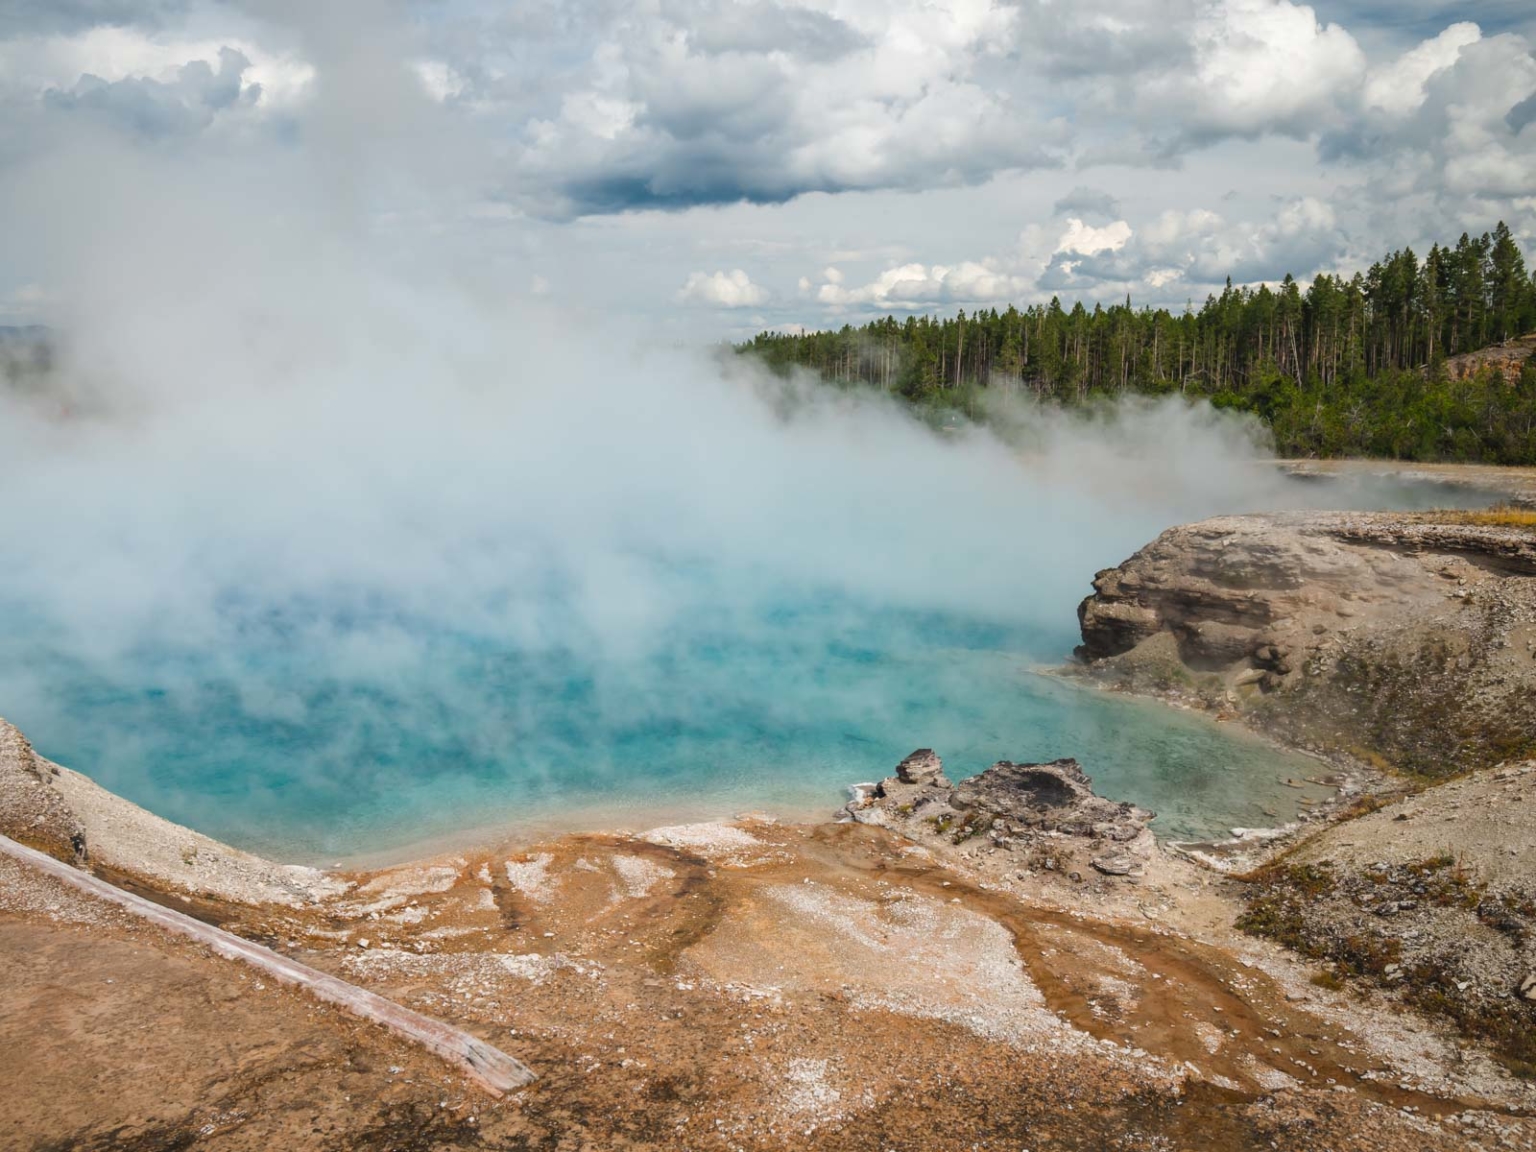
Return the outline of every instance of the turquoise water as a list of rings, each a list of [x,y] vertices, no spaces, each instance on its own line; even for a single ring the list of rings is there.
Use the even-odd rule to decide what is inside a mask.
[[[164,816],[252,850],[319,861],[426,841],[464,829],[534,825],[601,811],[603,821],[732,814],[745,810],[830,813],[851,782],[880,778],[914,747],[935,747],[956,778],[998,761],[1077,757],[1102,793],[1156,810],[1161,835],[1192,839],[1290,816],[1301,793],[1281,781],[1318,768],[1198,716],[1072,687],[1028,670],[1065,659],[1076,639],[1074,609],[1093,568],[1047,581],[1019,572],[1021,611],[1008,617],[896,606],[794,580],[635,556],[631,562],[664,606],[645,627],[594,633],[573,616],[572,599],[552,568],[547,579],[433,612],[416,600],[331,586],[325,594],[263,596],[253,588],[220,588],[214,625],[148,615],[131,642],[98,654],[25,600],[0,605],[10,625],[0,637],[0,712],[23,729],[43,753]],[[1133,524],[1102,544],[1107,565],[1156,533],[1156,526]],[[1375,503],[1431,504],[1425,491],[1407,488]]]
[[[955,776],[968,775],[1003,757],[1022,761],[1077,756],[1106,794],[1158,810],[1158,831],[1187,838],[1266,821],[1264,811],[1296,802],[1279,777],[1317,771],[1313,762],[1289,758],[1202,719],[1066,685],[1028,670],[1032,656],[1066,651],[1070,635],[1045,636],[953,616],[890,611],[862,614],[846,602],[773,605],[744,629],[680,636],[674,649],[627,662],[592,664],[573,653],[526,655],[459,635],[417,634],[421,657],[383,682],[359,683],[309,671],[332,665],[331,653],[292,646],[287,627],[247,627],[236,677],[225,652],[216,660],[169,648],[136,653],[137,684],[114,683],[61,663],[52,667],[58,709],[16,718],[44,752],[66,764],[88,765],[94,778],[157,812],[247,847],[307,857],[339,855],[442,835],[459,828],[551,818],[561,809],[598,807],[728,815],[749,808],[832,811],[848,783],[881,777],[918,745],[938,748]],[[330,638],[369,623],[330,620]]]

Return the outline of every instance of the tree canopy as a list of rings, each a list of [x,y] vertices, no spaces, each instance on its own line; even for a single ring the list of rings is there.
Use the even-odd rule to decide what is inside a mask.
[[[1078,404],[1103,395],[1180,393],[1255,413],[1270,425],[1279,451],[1289,455],[1351,455],[1536,464],[1536,356],[1523,361],[1474,355],[1536,329],[1536,284],[1509,229],[1502,223],[1478,238],[1464,233],[1454,246],[1434,245],[1422,260],[1410,249],[1397,250],[1353,277],[1320,274],[1304,288],[1288,275],[1278,285],[1232,286],[1181,313],[1124,303],[1064,308],[1059,299],[1025,308],[985,309],[951,318],[886,316],[857,328],[802,333],[764,332],[736,347],[780,371],[807,367],[831,382],[880,388],[927,408],[960,408],[978,416],[987,392],[1029,395],[1049,403]]]

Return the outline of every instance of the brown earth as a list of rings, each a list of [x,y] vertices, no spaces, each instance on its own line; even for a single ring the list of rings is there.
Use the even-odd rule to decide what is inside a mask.
[[[641,836],[582,835],[329,878],[347,890],[311,903],[240,903],[186,894],[164,878],[138,875],[136,885],[169,903],[482,1036],[534,1066],[539,1081],[498,1102],[443,1065],[392,1037],[97,905],[16,864],[0,864],[1,1080],[35,1086],[0,1101],[0,1143],[15,1148],[653,1148],[724,1149],[1479,1148],[1536,1146],[1536,1093],[1477,1052],[1462,1053],[1419,1016],[1310,985],[1311,970],[1231,931],[1237,887],[1133,838],[1145,864],[1134,877],[1043,867],[1042,847],[1093,853],[1099,840],[1038,828],[1008,844],[911,829],[918,840],[864,824],[783,825],[762,821],[658,829]]]

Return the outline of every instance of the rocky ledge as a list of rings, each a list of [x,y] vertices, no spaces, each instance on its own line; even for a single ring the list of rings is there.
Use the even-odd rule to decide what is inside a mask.
[[[931,749],[919,749],[899,764],[895,775],[875,784],[858,786],[845,812],[853,821],[890,828],[916,840],[958,845],[977,838],[985,848],[1040,854],[1043,868],[1064,871],[1081,856],[1102,875],[1137,875],[1156,848],[1148,825],[1155,815],[1129,803],[1109,800],[1094,793],[1089,778],[1074,759],[1062,759],[1047,763],[1020,764],[1003,761],[955,786],[944,774],[941,758]]]
[[[1077,652],[1088,675],[1119,688],[1168,694],[1244,718],[1300,747],[1345,753],[1433,779],[1536,752],[1536,530],[1484,514],[1311,513],[1223,517],[1171,529],[1119,566],[1096,574],[1093,593],[1078,608],[1083,642]]]
[[[1219,518],[1170,530],[1118,567],[1100,572],[1080,610],[1082,671],[1102,684],[1166,696],[1238,717],[1294,745],[1383,768],[1373,792],[1251,874],[1239,927],[1330,965],[1315,981],[1327,987],[1370,984],[1452,1022],[1464,1036],[1485,1044],[1521,1076],[1536,1076],[1536,766],[1529,758],[1536,749],[1536,531],[1521,512],[1399,514],[1294,514]]]

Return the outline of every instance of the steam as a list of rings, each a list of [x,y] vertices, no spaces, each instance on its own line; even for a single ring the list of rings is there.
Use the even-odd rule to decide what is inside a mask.
[[[180,797],[173,782],[221,773],[225,810],[294,788],[336,804],[409,786],[425,760],[483,775],[515,759],[526,781],[579,777],[596,785],[634,767],[594,733],[646,731],[663,748],[724,714],[764,731],[842,708],[888,724],[900,746],[928,738],[901,730],[900,704],[825,674],[831,648],[923,651],[922,621],[973,622],[1022,658],[1060,659],[1072,641],[1073,607],[1092,576],[1176,521],[1297,502],[1300,494],[1263,465],[1264,439],[1251,422],[1171,399],[1117,405],[1081,417],[1020,409],[1012,443],[980,428],[936,433],[882,397],[836,393],[706,353],[660,347],[624,321],[506,291],[527,276],[429,246],[380,205],[449,204],[479,177],[469,151],[433,125],[430,108],[393,89],[391,134],[356,120],[369,101],[320,86],[306,145],[246,142],[219,155],[128,149],[84,133],[0,180],[6,244],[47,270],[60,299],[58,368],[44,389],[0,391],[0,533],[8,544],[0,575],[0,714],[93,758],[75,765],[183,819],[207,814],[211,786]],[[240,776],[243,732],[287,759]],[[170,714],[187,735],[172,749],[147,734]],[[324,142],[350,141],[344,165],[324,158]],[[432,183],[412,175],[430,138]],[[370,69],[338,67],[338,84],[362,83]],[[89,736],[106,710],[128,721]],[[462,159],[461,182],[441,175]]]
[[[45,392],[6,396],[0,442],[8,467],[0,522],[14,546],[0,594],[29,606],[68,650],[109,662],[154,637],[214,650],[255,610],[317,610],[305,627],[330,628],[316,607],[373,604],[422,626],[469,631],[524,650],[567,649],[642,657],[702,609],[739,612],[783,591],[833,593],[859,603],[967,613],[1050,627],[1082,592],[1087,576],[1178,518],[1274,503],[1282,485],[1254,464],[1263,440],[1253,423],[1172,400],[1127,404],[1081,416],[1018,411],[1021,448],[980,429],[935,433],[880,396],[839,394],[700,351],[658,347],[622,319],[556,307],[465,276],[456,260],[400,252],[381,226],[338,222],[322,176],[290,155],[258,181],[249,162],[169,162],[109,153],[119,196],[47,209],[64,304],[58,370]],[[78,186],[82,156],[103,160],[99,142],[38,173],[29,188]]]
[[[407,283],[333,253],[317,284],[301,252],[281,254],[278,267],[203,249],[230,277],[201,280],[191,292],[148,281],[69,325],[57,390],[6,404],[0,444],[9,466],[0,523],[13,546],[0,594],[45,622],[55,644],[107,666],[154,639],[215,651],[262,613],[294,614],[297,628],[332,630],[337,612],[379,619],[350,629],[388,647],[396,622],[481,636],[523,651],[568,650],[641,660],[702,613],[726,614],[725,629],[779,596],[830,595],[863,605],[969,614],[1057,632],[1095,568],[1117,561],[1169,523],[1221,510],[1274,505],[1283,485],[1254,464],[1257,436],[1250,424],[1173,401],[1128,404],[1084,418],[1033,413],[1034,446],[1022,451],[979,429],[936,434],[881,398],[842,396],[695,353],[643,348],[643,335],[591,329],[525,302],[494,308],[445,279]]]

